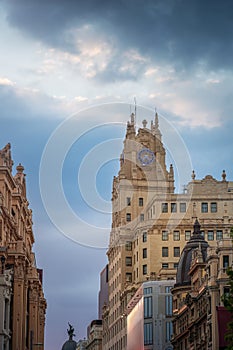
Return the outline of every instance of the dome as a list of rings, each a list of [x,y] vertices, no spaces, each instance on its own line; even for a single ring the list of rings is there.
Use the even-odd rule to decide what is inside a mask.
[[[62,350],[76,350],[77,344],[74,340],[67,340],[64,344],[62,348]]]
[[[202,254],[203,262],[205,262],[206,261],[208,244],[204,239],[201,233],[200,229],[200,225],[197,219],[196,220],[194,224],[194,231],[190,239],[187,243],[183,250],[178,264],[175,287],[181,286],[190,285],[191,281],[191,278],[189,274],[192,258],[192,251],[195,249],[200,247],[200,249]]]

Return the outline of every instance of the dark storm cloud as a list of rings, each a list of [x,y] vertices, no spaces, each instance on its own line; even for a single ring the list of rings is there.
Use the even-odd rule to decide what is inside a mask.
[[[28,34],[53,46],[68,50],[75,51],[72,35],[69,30],[87,23],[94,25],[96,29],[96,35],[104,34],[115,39],[115,43],[118,49],[135,48],[142,54],[148,55],[157,62],[162,60],[167,63],[172,62],[178,70],[194,68],[196,64],[202,64],[204,68],[215,69],[232,68],[233,42],[233,2],[229,0],[222,1],[216,0],[163,0],[159,1],[153,0],[144,1],[140,0],[103,1],[93,0],[80,1],[70,0],[42,0],[38,1],[20,0],[3,1],[7,12],[7,17],[10,24],[22,30]]]

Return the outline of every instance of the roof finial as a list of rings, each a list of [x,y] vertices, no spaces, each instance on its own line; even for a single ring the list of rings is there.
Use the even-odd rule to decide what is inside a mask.
[[[222,175],[222,181],[226,181],[226,174],[225,170],[223,170]]]
[[[135,118],[135,125],[136,123],[136,97],[134,97],[135,111],[134,110]]]
[[[158,114],[156,110],[156,107],[155,110],[155,128],[158,129],[159,125]]]

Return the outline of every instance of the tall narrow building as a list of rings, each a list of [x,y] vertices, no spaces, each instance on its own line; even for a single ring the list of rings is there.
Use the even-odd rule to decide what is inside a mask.
[[[220,182],[208,174],[203,180],[197,180],[194,172],[190,174],[191,180],[183,194],[175,193],[173,165],[166,167],[166,154],[159,128],[159,120],[157,112],[148,129],[146,119],[142,123],[142,127],[136,130],[135,117],[132,113],[127,126],[123,149],[120,159],[120,169],[118,175],[113,179],[112,202],[112,226],[108,251],[109,269],[109,303],[103,310],[103,350],[122,350],[127,349],[127,304],[142,283],[149,280],[175,279],[177,267],[181,252],[186,242],[189,241],[195,220],[198,218],[202,228],[202,234],[211,246],[216,246],[216,241],[228,236],[233,222],[233,183],[226,180],[226,174],[223,170]]]
[[[20,164],[16,167],[16,174],[12,175],[13,162],[11,158],[10,144],[7,144],[0,152],[0,259],[1,263],[0,276],[1,284],[0,289],[6,290],[1,293],[0,302],[0,341],[1,347],[8,350],[15,349],[32,349],[35,344],[40,344],[40,349],[44,349],[44,334],[46,303],[43,292],[42,279],[43,271],[36,266],[35,255],[32,251],[32,247],[34,242],[34,237],[32,227],[32,211],[29,207],[29,203],[26,194],[26,184],[24,171],[24,167]]]

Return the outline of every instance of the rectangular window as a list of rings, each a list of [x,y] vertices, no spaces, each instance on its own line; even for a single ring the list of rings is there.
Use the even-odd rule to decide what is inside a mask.
[[[132,266],[132,257],[126,257],[125,260],[126,258],[125,262],[126,260],[126,266]]]
[[[144,214],[140,214],[140,222],[144,221]]]
[[[175,241],[179,241],[180,239],[180,232],[178,231],[174,231],[173,234],[173,240]]]
[[[139,206],[142,207],[143,205],[143,198],[141,196],[139,199]]]
[[[165,293],[170,293],[172,288],[171,286],[165,286]]]
[[[162,257],[168,257],[168,247],[162,247]]]
[[[178,263],[174,263],[174,265],[173,265],[176,270],[178,267]]]
[[[207,213],[208,211],[208,203],[206,202],[202,202],[201,205],[201,212],[203,213]]]
[[[144,295],[151,294],[152,294],[152,287],[148,287],[144,288]]]
[[[189,231],[185,231],[185,240],[188,241],[190,240],[191,236],[191,231],[187,230]]]
[[[152,296],[148,296],[150,297],[144,297],[144,318],[147,318],[152,317]]]
[[[210,240],[214,240],[214,232],[212,231],[208,231],[207,239]]]
[[[180,247],[174,247],[174,257],[180,257]]]
[[[172,321],[168,321],[170,322],[166,322],[166,342],[170,342],[173,332],[173,328]]]
[[[162,213],[167,213],[168,211],[168,203],[162,203],[162,209],[161,207]]]
[[[142,240],[143,242],[147,242],[147,232],[143,232]]]
[[[162,268],[164,269],[168,269],[168,265],[169,267],[168,263],[162,263]]]
[[[147,265],[145,265],[147,264],[143,265],[143,275],[147,275]]]
[[[126,273],[126,282],[127,282],[131,283],[132,281],[132,273]]]
[[[223,269],[226,270],[229,266],[229,256],[227,255],[223,255]]]
[[[205,231],[201,231],[201,234],[204,239],[205,239]]]
[[[177,212],[177,203],[171,203],[171,212],[173,213]]]
[[[126,252],[127,251],[132,251],[132,242],[131,241],[127,241],[125,245]]]
[[[180,203],[180,212],[182,213],[186,212],[186,203]]]
[[[167,241],[168,239],[168,231],[162,231],[162,239],[163,241]]]
[[[132,198],[128,197],[126,199],[126,205],[129,206],[131,205],[131,199]]]
[[[151,323],[145,323],[144,326],[144,345],[152,345],[153,343],[153,324]]]
[[[229,297],[230,295],[230,287],[226,286],[225,286],[223,290],[223,292],[225,297]]]
[[[216,213],[217,211],[217,203],[215,202],[211,202],[211,213]]]
[[[126,221],[129,222],[131,221],[131,213],[126,213]]]
[[[143,251],[143,258],[147,258],[147,248],[144,248]]]
[[[166,295],[165,298],[165,308],[166,316],[172,316],[172,295]]]
[[[222,240],[223,238],[223,231],[221,230],[217,230],[216,235],[216,239],[218,240]]]

